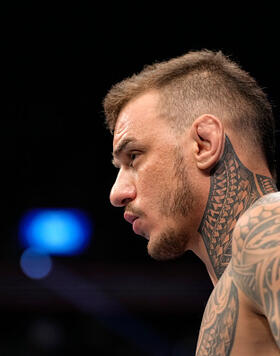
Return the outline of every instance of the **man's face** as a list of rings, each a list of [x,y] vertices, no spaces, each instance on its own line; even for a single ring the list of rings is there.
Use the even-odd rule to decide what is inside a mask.
[[[154,92],[149,92],[138,97],[126,105],[119,115],[115,128],[113,146],[114,164],[120,169],[115,183],[111,191],[110,198],[112,205],[125,208],[124,218],[132,224],[134,232],[145,237],[149,240],[148,245],[148,253],[156,259],[167,259],[179,256],[186,250],[189,238],[188,233],[190,226],[191,219],[190,215],[193,208],[194,199],[186,162],[183,152],[181,141],[172,130],[166,119],[159,117],[158,102],[158,94]]]

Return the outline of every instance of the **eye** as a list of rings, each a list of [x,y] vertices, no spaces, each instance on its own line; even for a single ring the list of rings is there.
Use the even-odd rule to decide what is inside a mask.
[[[139,153],[133,152],[129,154],[129,166],[132,167],[133,167],[133,164],[135,160],[139,155]]]

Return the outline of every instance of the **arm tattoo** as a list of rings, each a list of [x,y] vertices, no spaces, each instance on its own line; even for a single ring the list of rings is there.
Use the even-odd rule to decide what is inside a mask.
[[[230,354],[234,340],[239,307],[237,289],[230,276],[231,272],[230,273],[231,264],[230,264],[228,269],[221,278],[216,287],[213,291],[210,297],[205,310],[200,331],[196,356],[226,356]],[[226,275],[227,271],[229,274]]]
[[[241,219],[238,224],[234,233],[233,242],[233,253],[232,264],[233,278],[242,291],[247,295],[254,304],[256,304],[266,317],[278,347],[280,347],[280,193],[274,193],[260,199]]]
[[[242,164],[235,152],[227,136],[223,155],[220,161],[211,173],[210,188],[209,196],[203,218],[198,231],[202,236],[205,245],[218,280],[221,277],[231,258],[231,243],[232,233],[236,223],[241,215],[263,194],[275,191],[276,188],[271,178],[258,175],[258,178]]]

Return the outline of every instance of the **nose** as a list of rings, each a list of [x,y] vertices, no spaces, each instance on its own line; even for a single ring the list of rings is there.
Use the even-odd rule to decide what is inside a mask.
[[[135,199],[136,195],[136,189],[134,183],[124,174],[123,174],[120,170],[117,178],[111,190],[110,197],[110,201],[113,206],[118,207],[124,207],[130,202]]]

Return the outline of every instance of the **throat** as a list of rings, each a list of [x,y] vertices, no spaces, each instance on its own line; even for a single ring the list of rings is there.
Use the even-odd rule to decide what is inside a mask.
[[[231,250],[232,234],[237,221],[242,214],[259,198],[263,195],[276,191],[277,189],[271,178],[255,174],[246,168],[241,162],[235,152],[228,138],[226,137],[225,149],[221,159],[211,173],[210,182],[210,190],[207,205],[198,231],[202,237],[204,243],[211,263],[216,276],[219,279],[230,261],[231,257]]]

